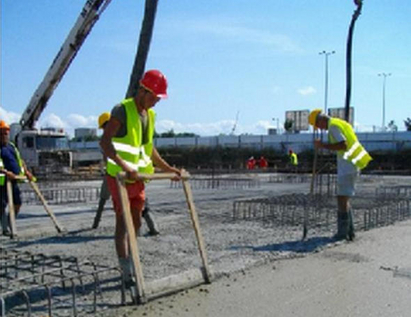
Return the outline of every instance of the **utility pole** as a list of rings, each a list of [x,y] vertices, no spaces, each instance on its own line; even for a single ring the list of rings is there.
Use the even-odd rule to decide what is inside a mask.
[[[336,53],[335,52],[335,51],[328,52],[324,51],[320,52],[319,51],[319,55],[324,55],[325,59],[325,80],[324,105],[324,113],[327,114],[328,93],[328,56]]]
[[[352,17],[349,28],[347,40],[346,57],[346,87],[345,110],[345,121],[349,122],[349,115],[351,95],[352,77],[352,71],[351,67],[352,63],[352,42],[354,30],[355,25],[356,21],[361,13],[363,2],[362,4],[362,0],[354,0],[354,4],[357,5]]]
[[[136,54],[128,88],[126,94],[126,98],[129,98],[135,96],[138,90],[139,86],[139,82],[142,77],[145,70],[146,62],[151,42],[154,26],[156,13],[159,0],[145,0],[145,8],[139,40],[138,49]]]
[[[385,96],[386,82],[386,78],[392,75],[390,74],[392,73],[379,73],[378,76],[382,76],[383,77],[383,81],[382,98],[382,128],[384,132],[385,130]]]

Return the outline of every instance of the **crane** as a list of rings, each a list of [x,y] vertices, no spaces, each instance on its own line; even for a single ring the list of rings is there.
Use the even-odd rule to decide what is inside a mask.
[[[237,125],[239,117],[239,111],[237,111],[236,118],[234,122],[234,124],[231,131],[230,135],[234,135]]]
[[[69,67],[90,32],[102,13],[107,7],[112,0],[87,0],[81,11],[79,16],[60,49],[51,64],[42,81],[34,93],[19,122],[11,125],[11,138],[16,141],[21,153],[27,164],[30,168],[37,168],[54,160],[50,149],[56,144],[61,143],[61,138],[65,138],[64,132],[51,129],[37,131],[34,126],[37,121],[44,110],[48,101]],[[59,150],[57,159],[61,161],[61,156],[68,156],[70,161],[70,152]],[[41,162],[41,155],[43,150],[47,150],[47,158],[48,162]],[[49,139],[46,142],[45,138]]]

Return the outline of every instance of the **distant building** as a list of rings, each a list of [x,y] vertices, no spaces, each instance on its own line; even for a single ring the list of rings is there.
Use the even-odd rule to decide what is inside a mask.
[[[277,129],[275,128],[269,128],[268,131],[268,135],[277,135],[278,133],[277,134]]]
[[[97,136],[97,129],[93,128],[78,128],[76,129],[75,130],[75,139],[78,140],[82,140],[96,138]]]

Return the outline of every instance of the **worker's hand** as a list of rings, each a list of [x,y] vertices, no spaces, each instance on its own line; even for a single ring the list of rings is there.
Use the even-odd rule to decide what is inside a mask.
[[[133,170],[129,170],[131,171],[126,171],[126,178],[129,180],[141,180],[141,179],[137,171]]]
[[[181,180],[181,176],[184,170],[185,169],[182,169],[180,170],[174,167],[171,167],[169,172],[171,173],[175,173],[175,176],[172,178],[170,179],[173,181],[179,181]]]
[[[314,146],[316,149],[320,149],[324,147],[323,142],[322,144],[321,140],[318,140],[318,139],[314,141]]]
[[[5,172],[7,179],[11,180],[12,181],[16,180],[16,175],[13,173],[9,171],[4,170],[6,171]]]
[[[25,174],[28,180],[31,181],[35,181],[35,178],[34,177],[30,171],[28,171],[27,169]]]

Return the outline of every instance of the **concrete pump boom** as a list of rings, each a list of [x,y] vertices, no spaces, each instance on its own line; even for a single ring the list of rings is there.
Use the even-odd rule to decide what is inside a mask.
[[[84,41],[101,14],[108,6],[111,0],[87,0],[77,20],[53,61],[44,78],[33,95],[20,120],[21,129],[25,130],[29,129],[33,129],[36,122],[45,108],[48,101],[76,55]]]

